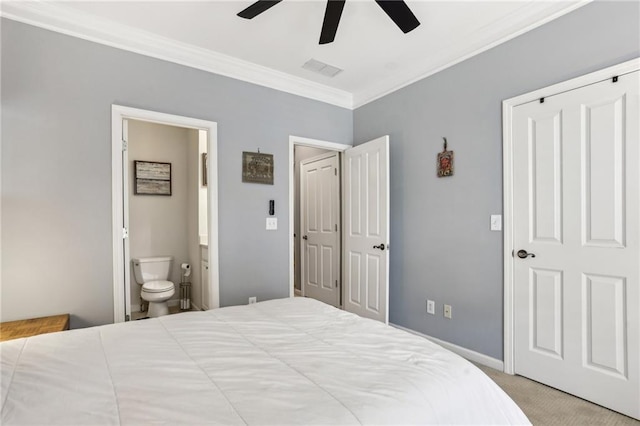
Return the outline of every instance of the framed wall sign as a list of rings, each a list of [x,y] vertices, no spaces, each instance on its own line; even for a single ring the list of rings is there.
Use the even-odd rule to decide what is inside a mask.
[[[272,154],[268,154],[249,152],[243,152],[242,157],[242,182],[268,184],[273,185],[274,160]]]
[[[134,161],[135,181],[134,194],[139,195],[171,195],[171,163],[140,161]]]

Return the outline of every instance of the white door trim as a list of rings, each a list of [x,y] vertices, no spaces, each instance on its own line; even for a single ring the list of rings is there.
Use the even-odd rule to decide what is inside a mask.
[[[123,172],[122,151],[123,119],[130,119],[168,125],[207,131],[208,137],[208,162],[215,167],[208,167],[208,216],[209,262],[210,308],[219,308],[218,218],[217,129],[217,123],[209,121],[116,105],[112,107],[112,219],[114,322],[125,322],[125,293],[130,290],[125,288],[124,280],[125,266],[122,240],[123,220]]]
[[[503,235],[504,313],[504,372],[508,374],[515,374],[514,349],[514,297],[513,288],[514,284],[513,265],[514,259],[512,254],[514,241],[513,230],[513,155],[512,123],[513,109],[517,106],[538,99],[550,96],[609,79],[613,77],[633,72],[640,69],[640,57],[632,60],[563,82],[503,101],[503,214],[504,222]]]
[[[294,164],[295,160],[294,153],[294,149],[295,145],[307,146],[326,149],[341,152],[353,146],[351,145],[307,138],[290,135],[289,140],[289,228],[289,282],[290,291],[289,297],[295,297],[294,284],[294,241],[293,237],[294,233],[294,215],[295,187]]]

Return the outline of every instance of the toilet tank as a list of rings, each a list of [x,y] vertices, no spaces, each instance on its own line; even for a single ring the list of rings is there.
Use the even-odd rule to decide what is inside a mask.
[[[171,256],[163,256],[161,257],[136,258],[132,259],[135,278],[137,283],[140,284],[151,281],[168,280],[171,266],[173,259]]]

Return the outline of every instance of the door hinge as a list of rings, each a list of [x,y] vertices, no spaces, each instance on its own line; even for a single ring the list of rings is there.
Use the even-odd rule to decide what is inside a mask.
[[[338,285],[338,280],[335,280],[335,286],[337,289]]]
[[[337,168],[335,168],[334,171],[335,176],[337,176]]]
[[[122,228],[122,238],[124,239],[128,238],[129,234],[128,236],[128,229],[126,228]]]
[[[122,142],[122,151],[127,151],[128,149],[128,143],[127,141],[123,139]]]
[[[335,224],[335,229],[336,233],[338,230],[338,226],[339,225]]]

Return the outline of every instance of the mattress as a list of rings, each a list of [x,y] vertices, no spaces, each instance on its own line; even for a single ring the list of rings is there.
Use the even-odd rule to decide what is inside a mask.
[[[407,425],[412,424],[530,424],[524,414],[502,390],[474,365],[424,338],[334,308],[312,299],[290,298],[200,312],[189,312],[152,319],[73,330],[0,343],[1,425],[35,424],[94,425],[110,424],[329,425],[373,424]]]

